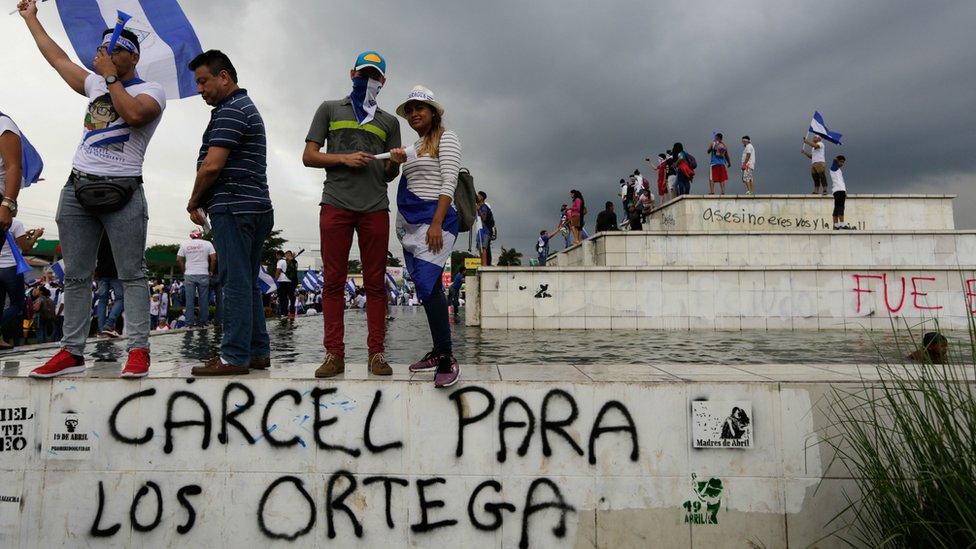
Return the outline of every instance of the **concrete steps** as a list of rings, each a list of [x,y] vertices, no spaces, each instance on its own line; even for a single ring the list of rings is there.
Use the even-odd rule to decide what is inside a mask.
[[[943,231],[926,232],[908,231],[885,231],[775,232],[719,233],[706,231],[678,232],[652,231],[627,231],[599,233],[583,244],[553,255],[548,265],[568,267],[588,266],[631,267],[658,266],[731,266],[754,267],[793,266],[828,266],[839,267],[870,264],[895,266],[914,265],[950,266],[976,264],[976,231]]]

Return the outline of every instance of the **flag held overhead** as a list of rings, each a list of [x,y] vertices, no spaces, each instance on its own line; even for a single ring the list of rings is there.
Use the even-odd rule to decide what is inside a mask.
[[[819,111],[815,111],[809,127],[809,131],[834,144],[841,145],[842,134],[840,133],[831,131],[827,126],[822,115]]]
[[[57,6],[60,18],[77,57],[88,69],[94,71],[92,62],[94,53],[102,44],[102,33],[107,28],[115,28],[113,34],[120,33],[121,7],[129,18],[122,25],[138,37],[140,58],[136,71],[142,80],[156,82],[163,86],[168,98],[195,96],[197,92],[193,72],[188,69],[189,62],[203,51],[193,28],[177,0],[59,0]]]

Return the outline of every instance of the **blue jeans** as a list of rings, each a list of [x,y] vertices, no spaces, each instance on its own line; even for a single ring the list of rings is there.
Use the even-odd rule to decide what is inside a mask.
[[[4,303],[5,298],[9,297],[10,303],[8,307],[4,309],[0,318],[0,327],[5,326],[14,319],[19,317],[23,314],[25,303],[25,279],[23,275],[17,274],[17,266],[0,268],[0,304]]]
[[[121,280],[114,278],[99,278],[97,284],[97,288],[96,317],[99,332],[111,327],[114,331],[118,319],[122,313],[124,306],[124,288]],[[114,303],[110,311],[106,311],[110,295],[110,291],[114,293],[115,299]]]
[[[185,310],[186,322],[189,326],[197,323],[194,308],[199,302],[200,312],[199,324],[205,324],[209,321],[210,289],[209,275],[203,275],[185,275],[184,280],[184,290],[186,298],[186,306]]]
[[[691,182],[682,178],[683,177],[678,177],[675,182],[677,196],[687,195],[690,194],[690,186]]]
[[[127,350],[138,348],[149,349],[149,291],[145,267],[146,234],[148,222],[148,208],[143,188],[139,186],[127,204],[118,211],[104,214],[93,214],[80,205],[74,193],[74,176],[62,190],[56,218],[64,260],[65,277],[64,282],[65,302],[62,346],[74,355],[83,355],[91,321],[92,304],[91,299],[92,274],[95,268],[99,243],[104,232],[108,234],[119,278],[122,282],[129,313],[125,315],[125,332],[128,337]]]
[[[212,213],[213,241],[219,258],[218,275],[222,288],[223,297],[221,357],[228,363],[238,366],[247,366],[252,358],[270,357],[270,342],[265,322],[262,294],[257,282],[263,245],[274,225],[274,217],[272,212],[261,214],[238,214]]]

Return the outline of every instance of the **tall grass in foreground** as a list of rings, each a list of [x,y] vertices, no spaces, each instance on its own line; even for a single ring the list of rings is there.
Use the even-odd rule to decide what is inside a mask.
[[[830,526],[837,528],[836,536],[850,545],[874,547],[976,547],[976,404],[972,382],[976,360],[976,324],[970,318],[968,343],[950,348],[948,364],[918,363],[905,359],[908,353],[919,348],[922,343],[895,331],[898,358],[886,357],[880,349],[879,382],[869,381],[855,388],[833,385],[827,396],[828,435],[825,439],[835,453],[830,465],[842,465],[854,478],[861,496],[847,495],[848,506],[831,520]]]

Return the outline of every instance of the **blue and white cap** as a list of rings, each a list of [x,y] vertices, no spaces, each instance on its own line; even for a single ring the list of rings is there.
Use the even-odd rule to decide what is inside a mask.
[[[363,52],[358,56],[354,66],[354,70],[359,70],[368,67],[372,67],[376,69],[385,77],[386,63],[382,55],[375,51],[370,50]]]

